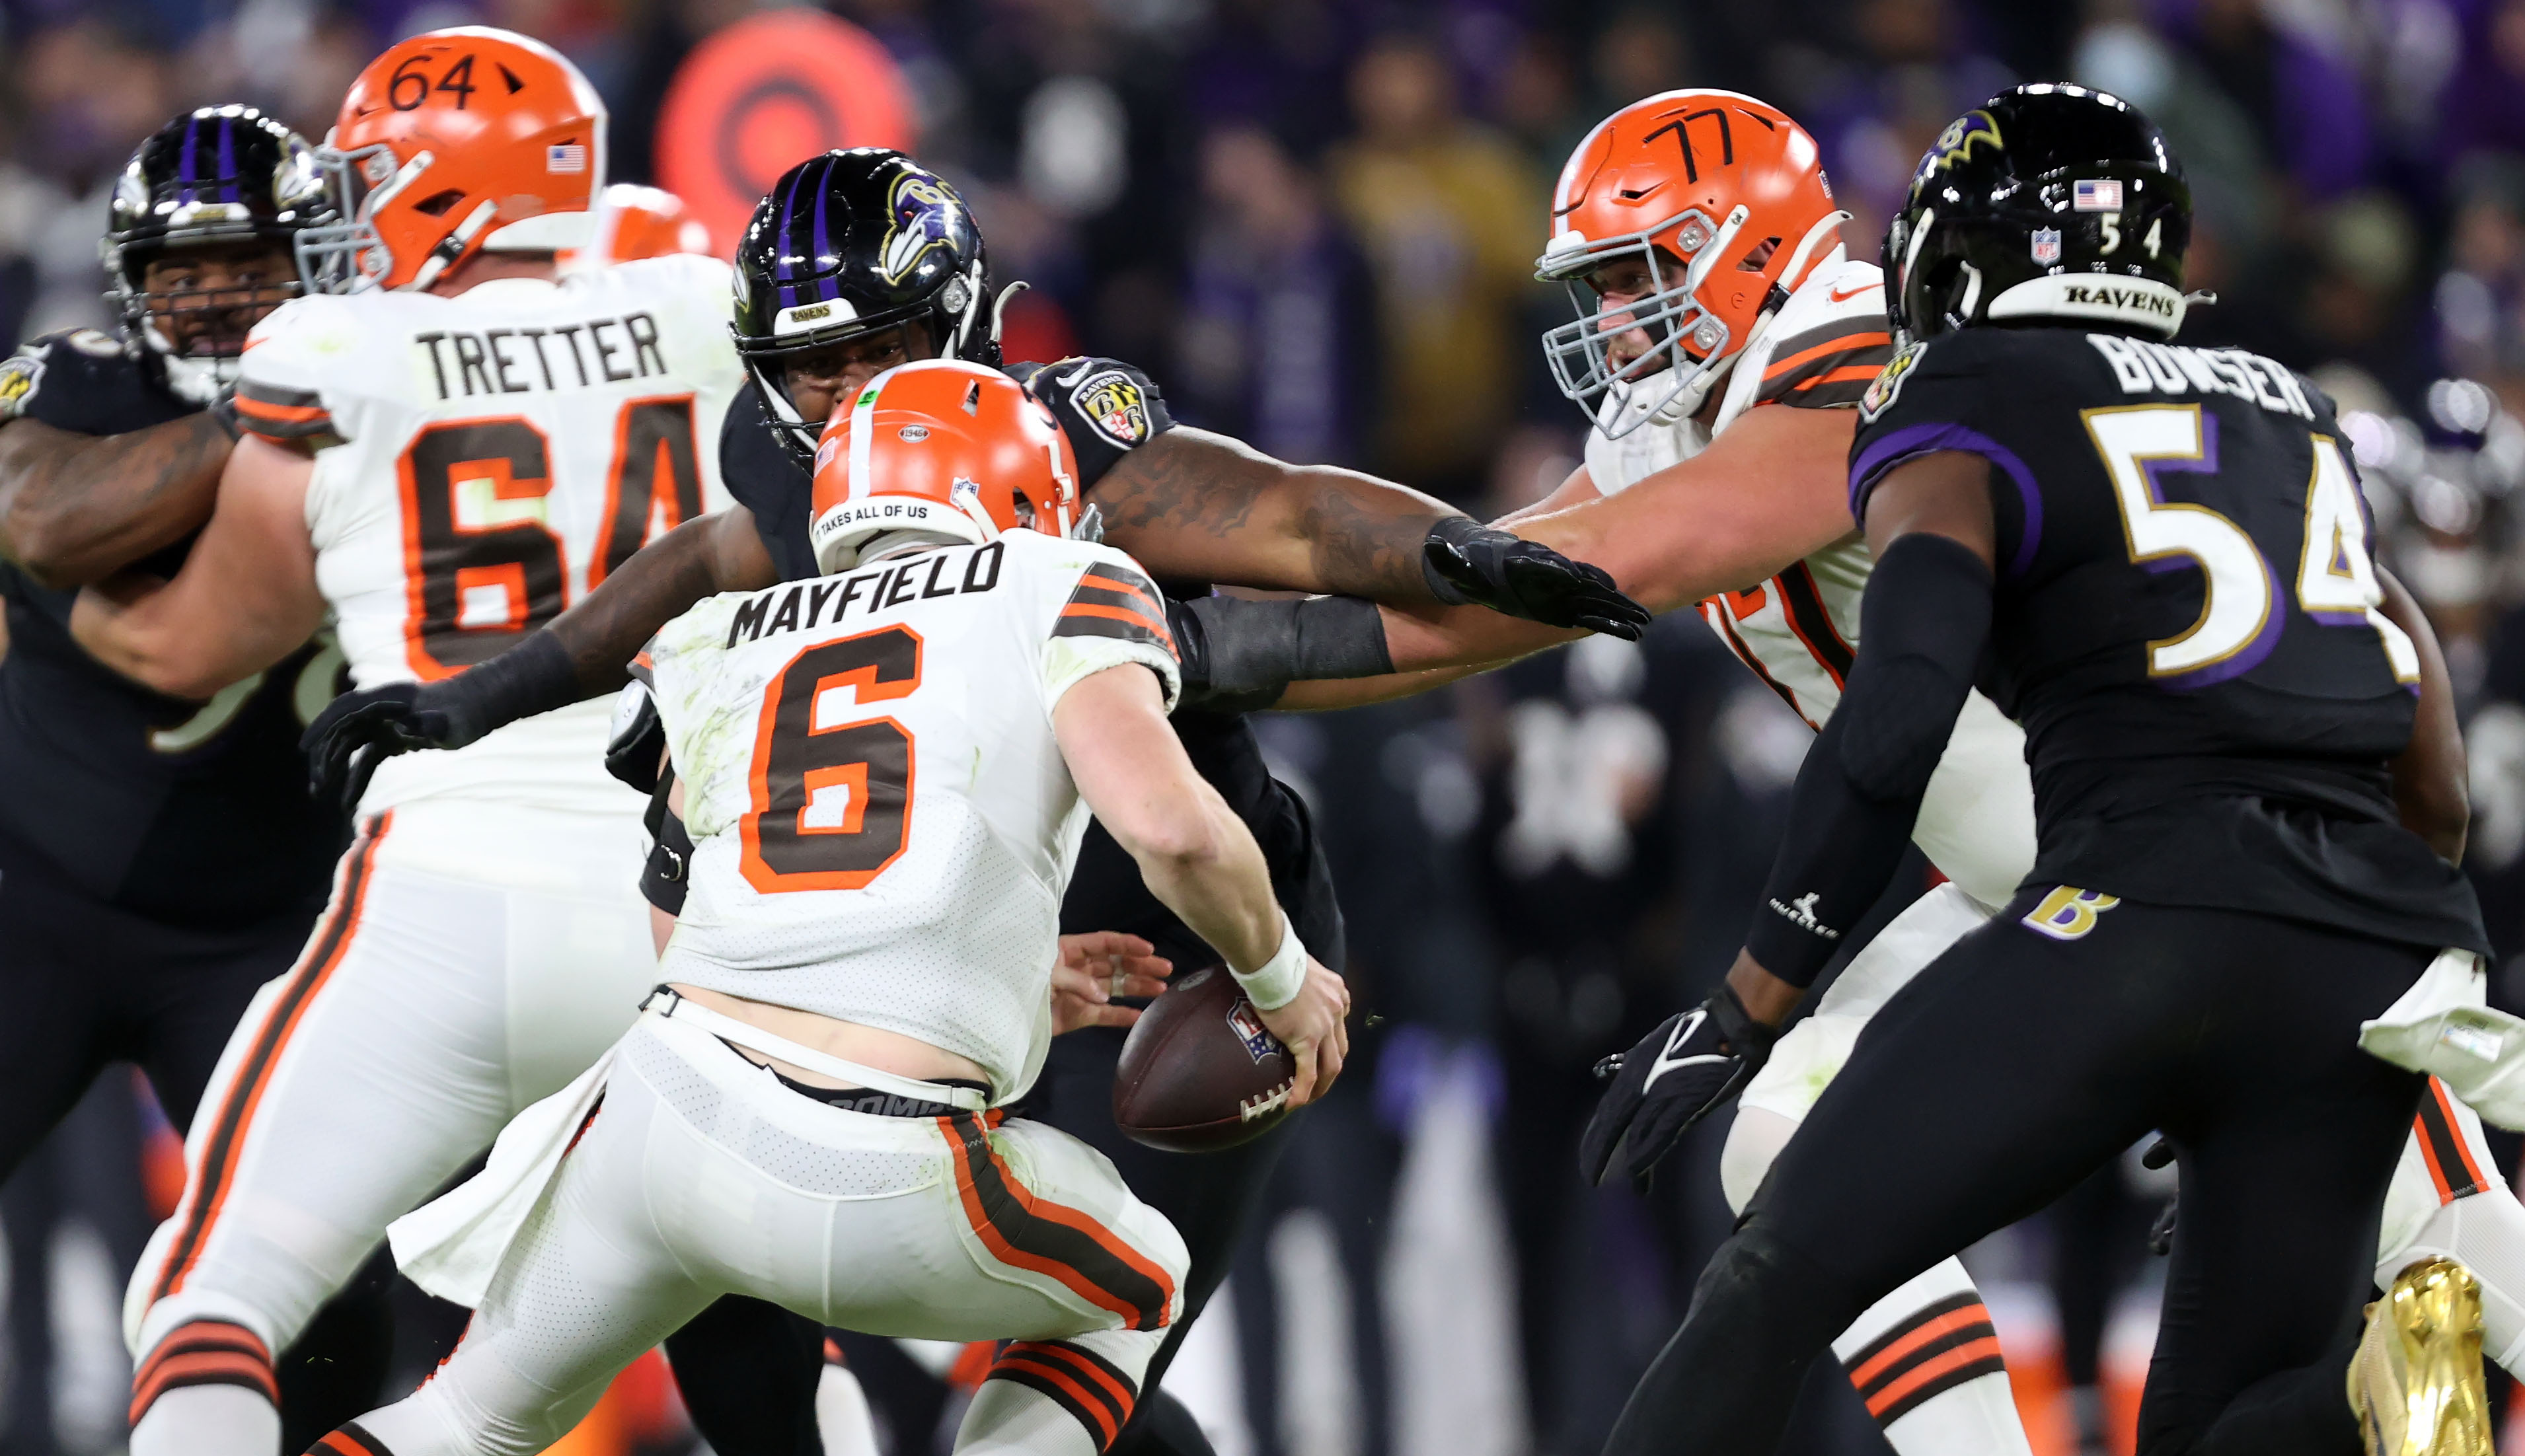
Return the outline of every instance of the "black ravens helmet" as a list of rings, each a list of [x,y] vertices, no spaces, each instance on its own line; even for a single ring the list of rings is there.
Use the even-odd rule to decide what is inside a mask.
[[[2183,271],[2192,215],[2189,188],[2159,130],[2135,108],[2113,96],[2072,85],[2044,83],[2015,87],[1951,122],[1921,159],[1905,207],[1888,228],[1883,257],[1891,320],[1903,341],[1924,339],[1959,327],[2039,319],[2083,321],[2112,329],[2172,337],[2184,318]]]
[[[331,219],[320,171],[305,140],[254,108],[232,105],[196,110],[166,124],[140,144],[116,183],[100,252],[127,350],[155,356],[166,364],[169,383],[180,395],[206,401],[233,368],[252,323],[303,289],[292,261],[288,277],[235,288],[148,290],[148,266],[173,251],[268,240],[286,258],[299,230]]]
[[[801,420],[786,392],[781,362],[787,357],[904,324],[921,324],[937,357],[999,364],[996,309],[985,306],[985,247],[964,201],[950,184],[900,152],[875,147],[822,153],[789,170],[758,206],[735,254],[733,333],[739,351],[761,386],[781,443],[802,461],[812,461],[821,425]]]

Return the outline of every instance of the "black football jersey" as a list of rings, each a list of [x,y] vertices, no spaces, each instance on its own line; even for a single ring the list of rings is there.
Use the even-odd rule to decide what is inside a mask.
[[[783,579],[798,580],[818,576],[810,540],[813,481],[809,469],[780,445],[767,423],[759,383],[750,382],[725,413],[720,443],[721,477],[736,500],[748,509]],[[1285,891],[1301,882],[1304,867],[1290,861],[1309,852],[1306,827],[1267,771],[1259,743],[1244,717],[1183,708],[1170,719],[1192,762],[1257,835],[1277,885]],[[1200,944],[1143,886],[1136,864],[1100,827],[1092,825],[1076,863],[1061,920],[1064,934],[1115,929],[1141,935],[1165,947]],[[1081,491],[1093,503],[1094,463],[1109,468],[1120,451],[1102,457],[1080,454]],[[1159,582],[1168,596],[1208,595],[1209,583]],[[1314,934],[1300,915],[1302,934]]]
[[[9,563],[0,562],[0,600],[6,600],[9,650],[0,673],[0,831],[39,852],[99,900],[154,919],[205,927],[244,924],[322,898],[349,832],[345,816],[311,797],[297,741],[306,720],[339,690],[340,653],[320,643],[202,704],[158,695],[108,670],[75,646],[68,627],[75,592],[45,589]],[[25,417],[91,436],[126,432],[181,417],[197,409],[169,392],[148,364],[128,358],[118,340],[91,329],[37,340],[0,367],[0,384],[21,395]],[[188,541],[140,563],[142,569],[172,575],[184,558]]]
[[[2373,524],[2329,399],[2284,366],[2243,351],[2194,349],[2050,327],[1963,329],[1899,354],[1864,397],[1851,466],[1853,510],[1904,460],[1948,449],[1985,457],[1998,522],[1996,613],[1982,687],[2026,729],[2041,841],[2031,884],[2070,884],[2143,900],[2252,909],[2420,944],[2487,948],[2469,887],[2396,819],[2387,761],[2407,745],[2417,704],[2418,660],[2410,640],[2382,616],[2370,544]]]

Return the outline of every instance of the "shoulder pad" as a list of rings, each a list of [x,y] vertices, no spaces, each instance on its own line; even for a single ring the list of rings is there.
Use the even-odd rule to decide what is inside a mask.
[[[1891,335],[1884,312],[1881,271],[1874,264],[1852,262],[1814,272],[1771,322],[1757,359],[1747,361],[1761,370],[1753,403],[1819,408],[1854,405],[1891,357]]]
[[[125,347],[119,338],[94,328],[81,327],[60,331],[45,336],[25,346],[30,350],[65,348],[92,358],[103,359],[118,359],[125,357]]]
[[[1039,367],[1021,381],[1032,396],[1052,411],[1071,445],[1079,469],[1081,491],[1089,490],[1126,454],[1174,426],[1158,387],[1141,369],[1121,361],[1103,358],[1074,358]]]
[[[314,296],[288,301],[255,326],[249,336],[236,387],[235,407],[242,428],[274,441],[292,442],[342,434],[323,396],[328,386],[338,387],[345,364],[358,353],[360,331],[354,315],[337,298]]]

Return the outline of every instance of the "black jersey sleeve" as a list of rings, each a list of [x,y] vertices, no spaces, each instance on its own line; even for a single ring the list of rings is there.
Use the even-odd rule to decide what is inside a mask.
[[[1121,361],[1102,358],[1070,358],[1052,364],[1018,364],[1006,370],[1055,414],[1071,445],[1079,471],[1080,492],[1090,491],[1124,455],[1175,426],[1157,385],[1143,371]]]
[[[147,364],[128,356],[120,339],[93,329],[74,329],[32,341],[0,366],[0,418],[23,416],[65,430],[91,435],[115,434],[146,427],[195,412],[196,407],[175,398],[157,383]]]
[[[813,483],[809,468],[783,448],[770,425],[759,382],[749,381],[725,411],[719,444],[720,476],[731,496],[753,515],[759,533],[784,580],[803,580],[818,575],[809,535]]]
[[[2041,352],[2018,351],[2023,357],[2001,358],[2009,342],[1999,330],[1968,330],[1908,346],[1892,357],[1858,401],[1860,420],[1850,458],[1849,495],[1853,517],[1863,523],[1869,493],[1902,463],[1934,453],[1956,452],[1981,456],[1993,465],[1998,565],[2003,578],[2023,574],[2041,542],[2042,499],[2037,476],[2010,440],[2009,412],[2021,417],[2027,391],[2043,390]],[[2010,381],[2006,390],[1994,386],[1998,378]]]

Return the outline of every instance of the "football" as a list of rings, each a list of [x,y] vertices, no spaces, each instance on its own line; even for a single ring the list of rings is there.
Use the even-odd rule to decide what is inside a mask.
[[[1297,1061],[1265,1025],[1227,968],[1215,964],[1179,977],[1148,1006],[1130,1032],[1120,1054],[1114,1091],[1114,1116],[1122,1133],[1139,1142],[1170,1151],[1203,1152],[1234,1146],[1267,1132],[1288,1113]]]

